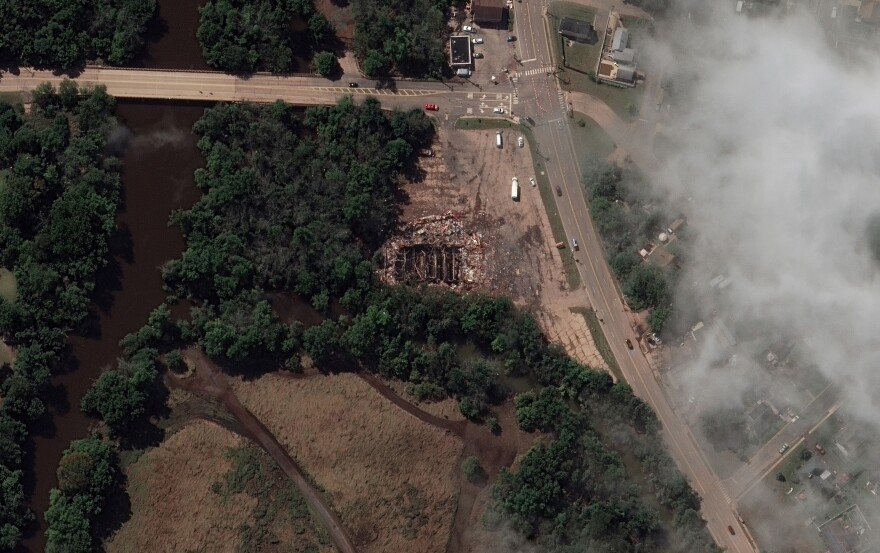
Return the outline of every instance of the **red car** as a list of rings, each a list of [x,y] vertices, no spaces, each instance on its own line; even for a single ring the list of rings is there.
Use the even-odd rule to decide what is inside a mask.
[[[428,103],[424,105],[424,109],[430,111],[438,111],[439,109],[438,104]]]

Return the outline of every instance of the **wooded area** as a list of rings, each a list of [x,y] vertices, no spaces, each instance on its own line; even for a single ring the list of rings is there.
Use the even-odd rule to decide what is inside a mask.
[[[352,0],[351,4],[356,26],[353,48],[363,71],[367,76],[380,76],[395,72],[405,76],[439,78],[445,66],[445,48],[449,33],[447,14],[452,0],[403,0],[391,3],[381,0]]]
[[[297,67],[296,58],[309,61],[315,52],[331,48],[335,38],[333,26],[325,16],[314,9],[312,0],[211,0],[200,8],[201,16],[197,37],[202,47],[204,60],[214,68],[236,73],[252,73],[256,71],[270,71],[276,73],[287,73],[295,70],[306,71],[308,67]],[[303,30],[295,30],[297,23],[302,23]]]
[[[588,196],[591,216],[601,236],[609,263],[623,289],[629,304],[634,310],[653,309],[649,321],[654,331],[661,332],[669,314],[675,267],[663,268],[643,262],[637,252],[648,243],[656,241],[659,233],[663,231],[663,212],[651,205],[644,180],[632,163],[627,161],[623,167],[598,159],[590,159],[584,172],[584,185]]]
[[[13,66],[31,66],[66,70],[82,66],[87,60],[113,65],[122,65],[132,60],[142,49],[148,24],[156,14],[156,0],[0,0],[0,61]]]
[[[17,299],[12,303],[0,298],[0,329],[4,341],[16,351],[15,367],[2,366],[0,418],[0,481],[0,550],[13,548],[32,518],[24,505],[22,452],[31,424],[44,414],[43,400],[52,372],[66,361],[66,334],[82,329],[95,283],[95,273],[107,263],[108,241],[115,228],[115,216],[120,200],[119,160],[105,153],[107,135],[113,124],[114,100],[102,89],[78,89],[74,82],[64,81],[57,92],[47,84],[36,88],[32,113],[25,115],[15,106],[0,102],[0,167],[8,168],[2,171],[3,193],[0,197],[0,266],[10,269],[17,279]]]
[[[561,347],[548,343],[534,318],[506,298],[475,293],[462,295],[437,287],[382,286],[376,278],[376,253],[397,221],[398,179],[413,171],[414,153],[432,137],[433,127],[421,111],[383,113],[374,98],[357,105],[348,97],[335,106],[300,111],[280,103],[270,106],[222,105],[208,111],[194,127],[207,164],[195,174],[204,196],[193,208],[172,217],[183,228],[187,250],[164,268],[169,304],[183,297],[193,303],[191,321],[173,321],[167,305],[156,309],[143,329],[122,340],[124,355],[116,369],[101,376],[83,402],[83,408],[100,416],[124,443],[154,410],[156,370],[180,366],[179,347],[196,342],[229,372],[299,370],[301,354],[307,354],[320,370],[366,370],[407,382],[408,390],[420,399],[457,398],[461,412],[471,420],[498,426],[490,411],[510,396],[503,379],[512,377],[530,382],[535,389],[516,398],[517,420],[526,431],[541,430],[552,437],[529,451],[517,471],[502,473],[493,492],[491,521],[512,520],[516,530],[548,552],[588,546],[615,553],[640,550],[717,551],[698,516],[699,500],[664,451],[655,414],[624,385],[569,358]],[[326,318],[315,326],[281,323],[269,300],[274,293],[294,294],[307,299]],[[645,484],[638,488],[620,458],[628,451],[634,455]],[[653,495],[672,520],[668,522],[648,499]],[[478,477],[478,467],[467,466],[472,477]]]

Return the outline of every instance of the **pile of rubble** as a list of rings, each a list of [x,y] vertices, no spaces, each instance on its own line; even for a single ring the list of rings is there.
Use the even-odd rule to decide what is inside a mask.
[[[383,246],[384,265],[381,271],[381,279],[387,283],[428,283],[445,285],[456,288],[468,288],[483,282],[486,275],[484,248],[481,234],[472,232],[465,227],[465,214],[450,211],[442,215],[427,216],[402,225],[396,234]]]

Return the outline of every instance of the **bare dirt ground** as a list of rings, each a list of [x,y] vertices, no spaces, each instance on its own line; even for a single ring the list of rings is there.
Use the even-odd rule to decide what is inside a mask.
[[[491,293],[507,295],[533,312],[552,342],[561,344],[573,357],[597,369],[607,369],[581,316],[571,312],[570,307],[588,306],[585,294],[567,289],[562,263],[539,192],[528,183],[534,172],[529,148],[517,148],[516,140],[520,133],[504,128],[504,149],[495,148],[495,130],[459,130],[443,124],[433,147],[435,156],[422,158],[420,168],[426,173],[423,181],[404,186],[410,201],[403,208],[402,219],[404,223],[414,222],[423,217],[439,215],[452,211],[462,215],[463,232],[478,234],[484,256],[485,278],[474,286]],[[520,187],[520,202],[511,200],[511,179],[518,176]]]
[[[352,533],[359,550],[369,553],[392,551],[439,553],[446,551],[456,506],[457,487],[462,441],[453,434],[421,421],[384,398],[365,381],[355,375],[343,374],[302,379],[291,379],[269,374],[255,381],[231,380],[231,385],[242,403],[258,417],[324,490],[346,526]]]
[[[224,505],[219,495],[211,491],[211,484],[222,479],[232,463],[222,455],[224,450],[241,446],[245,442],[242,438],[210,422],[196,421],[187,425],[164,441],[160,446],[145,453],[125,470],[128,480],[127,489],[131,502],[132,517],[104,545],[108,553],[207,551],[222,553],[233,553],[238,542],[238,525],[249,522],[256,500],[244,494],[238,494]]]

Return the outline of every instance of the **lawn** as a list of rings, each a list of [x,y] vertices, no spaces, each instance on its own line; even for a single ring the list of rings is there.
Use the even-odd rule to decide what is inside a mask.
[[[461,117],[455,123],[455,128],[465,130],[480,130],[500,128],[510,128],[514,126],[509,120],[498,118]]]
[[[616,148],[616,145],[612,139],[593,119],[588,116],[574,111],[573,118],[575,124],[571,126],[576,153],[579,163],[583,164],[583,160],[592,157],[604,158],[611,154]]]
[[[615,358],[594,309],[581,307],[569,308],[573,312],[583,316],[591,334],[595,345],[601,356],[607,365],[610,371],[616,378],[620,382],[626,382]]]
[[[567,239],[559,212],[557,208],[552,188],[544,167],[544,157],[538,149],[530,127],[521,124],[521,130],[528,141],[534,166],[534,171],[540,194],[547,214],[554,240],[567,244]],[[577,289],[581,284],[580,275],[573,255],[569,247],[564,247],[560,252],[567,283],[571,290]]]
[[[569,47],[558,33],[558,29],[561,19],[565,17],[573,17],[593,23],[595,11],[578,5],[565,2],[553,2],[548,9],[548,18],[551,28],[551,35],[560,39],[552,40],[554,57],[557,67],[561,67],[559,78],[564,90],[583,92],[591,95],[603,101],[624,121],[631,122],[638,118],[638,109],[642,104],[643,87],[623,88],[594,82],[589,76],[596,68],[601,50],[601,42],[592,45],[576,43]],[[631,32],[630,45],[637,48],[639,35],[645,28],[645,21],[636,19],[623,17],[624,24]],[[596,29],[600,42],[604,34],[604,29]],[[563,50],[565,55],[565,64],[561,63]]]

